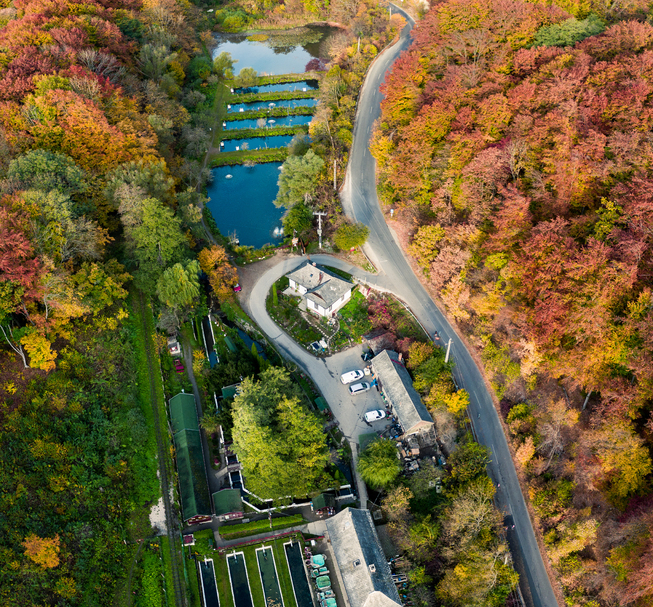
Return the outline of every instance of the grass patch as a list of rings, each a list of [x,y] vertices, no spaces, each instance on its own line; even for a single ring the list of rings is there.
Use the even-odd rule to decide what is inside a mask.
[[[253,110],[228,114],[224,119],[226,121],[236,121],[248,119],[294,116],[313,115],[316,109],[315,106],[298,106],[296,107],[279,107],[257,110]]]
[[[170,544],[167,536],[160,536],[158,539],[161,550],[160,554],[163,562],[163,569],[165,580],[166,595],[172,598],[175,596],[171,558]]]
[[[330,272],[346,280],[351,281],[353,275],[342,270],[331,266],[325,265],[324,267]]]
[[[221,526],[220,529],[220,534],[223,539],[236,539],[269,531],[287,528],[303,524],[305,520],[300,514],[286,517],[273,518],[271,522],[267,519],[245,523]]]
[[[234,607],[228,568],[225,555],[214,555],[214,563],[220,606],[223,607]]]
[[[296,99],[307,99],[316,98],[319,91],[317,90],[309,90],[305,91],[287,91],[265,92],[255,93],[233,94],[228,102],[233,105],[243,103],[248,103],[262,101],[291,100]]]
[[[256,164],[271,162],[284,162],[289,152],[285,146],[281,148],[276,148],[257,150],[253,150],[226,152],[217,152],[211,155],[208,165],[212,168],[223,166],[244,164],[249,161]]]

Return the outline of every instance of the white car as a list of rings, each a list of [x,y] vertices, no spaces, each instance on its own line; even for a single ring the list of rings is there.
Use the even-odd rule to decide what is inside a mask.
[[[370,388],[370,384],[366,382],[362,382],[360,383],[354,384],[349,387],[349,390],[352,395],[365,392],[369,390]]]
[[[384,419],[386,417],[386,413],[382,410],[373,410],[365,413],[364,417],[366,422],[372,422]]]
[[[364,376],[364,372],[361,370],[354,370],[349,372],[348,372],[341,375],[341,380],[342,384],[346,385],[358,380],[362,379]]]

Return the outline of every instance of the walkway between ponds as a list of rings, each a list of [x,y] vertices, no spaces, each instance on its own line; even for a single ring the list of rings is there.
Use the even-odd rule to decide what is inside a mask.
[[[254,544],[263,542],[265,540],[274,540],[292,532],[299,531],[306,535],[323,536],[326,530],[326,525],[324,520],[320,520],[281,530],[267,532],[231,540],[226,540],[222,539],[218,532],[214,530],[216,549],[225,549],[231,547],[237,547],[244,544]]]

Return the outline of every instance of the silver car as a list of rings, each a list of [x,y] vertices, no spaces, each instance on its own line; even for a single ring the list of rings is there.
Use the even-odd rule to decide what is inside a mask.
[[[359,382],[361,383],[354,384],[349,387],[349,392],[353,395],[361,393],[368,391],[370,387],[369,383],[365,382]]]

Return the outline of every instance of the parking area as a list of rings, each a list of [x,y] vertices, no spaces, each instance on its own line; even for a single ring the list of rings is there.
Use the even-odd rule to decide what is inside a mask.
[[[369,391],[354,395],[350,394],[348,385],[343,385],[340,380],[341,374],[357,369],[363,369],[370,363],[362,361],[361,356],[364,349],[360,344],[326,359],[321,359],[326,366],[332,379],[324,395],[344,435],[357,442],[359,435],[377,431],[382,432],[388,424],[387,419],[372,422],[369,426],[364,420],[365,413],[377,409],[385,410],[385,405],[375,385]],[[371,375],[367,375],[361,381],[371,383]]]

